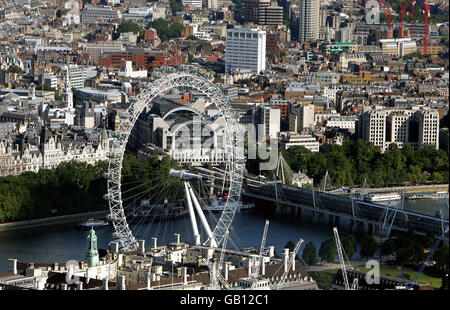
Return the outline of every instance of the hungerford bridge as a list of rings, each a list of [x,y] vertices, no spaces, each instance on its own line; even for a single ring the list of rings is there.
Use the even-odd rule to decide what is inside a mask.
[[[403,209],[404,201],[406,194],[403,194],[401,206],[397,207],[390,206],[390,202],[386,205],[378,204],[364,201],[351,196],[338,195],[334,193],[325,191],[326,177],[322,183],[320,190],[301,188],[289,185],[292,172],[281,155],[276,170],[277,181],[262,180],[248,175],[244,176],[244,182],[241,194],[244,200],[250,198],[257,206],[266,207],[278,207],[289,212],[295,217],[300,217],[303,210],[313,214],[313,220],[319,220],[327,216],[331,224],[335,225],[342,219],[349,221],[354,229],[359,226],[366,232],[372,233],[377,239],[387,239],[392,231],[406,231],[412,228],[417,234],[424,235],[428,232],[441,236],[448,240],[444,233],[450,222],[445,218],[441,211],[437,212],[436,216],[430,216]],[[220,183],[228,177],[226,171],[214,167],[212,170],[198,167],[201,173],[205,179],[213,179]]]

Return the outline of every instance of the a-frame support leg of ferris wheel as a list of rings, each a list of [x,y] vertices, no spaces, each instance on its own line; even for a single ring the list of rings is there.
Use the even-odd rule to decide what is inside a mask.
[[[200,235],[198,229],[196,218],[194,210],[194,207],[207,234],[210,246],[215,248],[217,247],[217,243],[212,231],[208,223],[201,207],[195,194],[192,189],[191,185],[186,180],[189,179],[201,179],[201,176],[183,171],[171,169],[169,173],[170,176],[178,177],[185,180],[184,182],[186,196],[190,219],[191,225],[195,238],[195,244],[200,246]]]

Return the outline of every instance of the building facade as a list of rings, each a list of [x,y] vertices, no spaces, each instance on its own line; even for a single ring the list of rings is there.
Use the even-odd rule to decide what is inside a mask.
[[[314,41],[319,39],[319,16],[320,0],[300,0],[300,5],[299,10],[300,14],[299,19],[299,42],[309,42]]]
[[[235,28],[227,31],[226,42],[225,65],[226,70],[233,71],[249,71],[258,74],[266,69],[266,32],[257,29],[243,28]]]
[[[379,146],[382,152],[386,151],[390,144],[394,143],[401,147],[407,144],[412,145],[415,149],[427,147],[439,148],[439,113],[436,109],[414,107],[402,109],[390,108],[384,108],[367,111],[360,115],[358,119],[359,123],[358,132],[359,137],[374,144],[374,145]]]

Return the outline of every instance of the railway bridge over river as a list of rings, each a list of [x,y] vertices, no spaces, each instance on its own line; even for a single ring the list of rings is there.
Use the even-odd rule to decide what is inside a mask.
[[[290,208],[291,212],[297,216],[301,215],[302,210],[310,210],[316,217],[325,216],[329,216],[329,221],[335,224],[341,219],[349,219],[352,225],[356,225],[361,224],[365,231],[370,231],[381,238],[389,236],[390,230],[405,231],[412,229],[417,233],[423,235],[429,232],[439,236],[443,233],[448,226],[449,221],[438,214],[435,216],[431,216],[404,210],[400,207],[391,207],[388,205],[377,204],[359,200],[346,196],[318,191],[286,185],[279,182],[254,183],[250,181],[242,188],[242,195],[244,199],[251,198],[261,205],[264,201],[273,203],[281,208]]]

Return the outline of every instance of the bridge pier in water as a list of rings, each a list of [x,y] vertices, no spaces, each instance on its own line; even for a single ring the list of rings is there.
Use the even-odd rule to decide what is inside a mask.
[[[374,225],[371,223],[364,222],[362,223],[363,225],[363,233],[366,234],[373,234],[374,230]]]
[[[351,233],[356,233],[358,229],[358,222],[354,221],[356,220],[350,219],[350,229]]]
[[[301,219],[302,217],[302,209],[298,207],[291,206],[290,209],[291,207],[291,217],[294,219]]]
[[[338,215],[334,215],[330,214],[329,217],[329,224],[335,226],[339,226],[340,222],[340,217]]]

